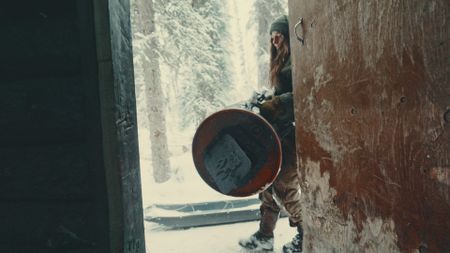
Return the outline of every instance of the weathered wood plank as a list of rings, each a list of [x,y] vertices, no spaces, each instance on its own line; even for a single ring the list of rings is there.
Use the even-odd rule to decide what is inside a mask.
[[[130,0],[102,0],[94,2],[95,22],[95,31],[97,47],[98,75],[101,107],[102,111],[101,120],[102,126],[105,172],[108,191],[108,197],[110,225],[110,252],[143,253],[145,248],[139,163],[135,92],[134,87],[134,74],[133,67],[130,18]]]

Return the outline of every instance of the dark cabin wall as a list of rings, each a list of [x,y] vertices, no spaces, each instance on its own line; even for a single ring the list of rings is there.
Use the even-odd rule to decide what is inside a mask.
[[[87,1],[77,0],[57,1],[46,0],[21,2],[4,4],[0,11],[0,74],[0,187],[0,252],[144,252],[142,210],[140,187],[132,60],[128,1]]]
[[[450,93],[449,66],[450,44],[449,38],[450,24],[450,2],[445,0],[428,1],[424,0],[393,1],[387,0],[354,0],[324,1],[289,0],[289,9],[291,32],[300,17],[305,21],[296,29],[306,42],[303,46],[295,36],[291,36],[293,63],[297,146],[302,182],[303,223],[305,231],[304,252],[382,252],[433,253],[450,252]]]

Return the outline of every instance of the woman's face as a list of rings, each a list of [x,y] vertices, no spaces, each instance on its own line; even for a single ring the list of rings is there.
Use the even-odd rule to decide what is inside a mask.
[[[276,49],[280,49],[279,48],[284,39],[284,37],[280,32],[274,31],[273,31],[271,35],[271,41],[272,43]]]

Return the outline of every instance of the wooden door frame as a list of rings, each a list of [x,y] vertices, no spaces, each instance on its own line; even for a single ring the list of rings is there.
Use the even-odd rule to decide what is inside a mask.
[[[109,219],[109,252],[145,253],[145,244],[140,173],[135,93],[130,15],[130,0],[95,0],[93,4],[98,76],[98,91],[100,103],[103,161]]]

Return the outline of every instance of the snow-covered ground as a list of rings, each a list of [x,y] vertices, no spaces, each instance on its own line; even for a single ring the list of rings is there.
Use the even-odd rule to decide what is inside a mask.
[[[157,231],[158,227],[153,223],[146,222],[146,245],[148,253],[240,253],[249,252],[242,249],[238,244],[238,240],[247,237],[256,231],[258,227],[258,221],[247,222],[215,226],[193,228],[185,230],[163,231]],[[296,233],[295,229],[289,227],[287,218],[281,218],[278,222],[275,232],[275,248],[274,253],[281,253],[283,244],[289,242]]]
[[[149,222],[145,222],[145,230],[147,253],[242,253],[247,252],[238,245],[238,240],[247,237],[253,233],[258,229],[258,221],[213,226],[201,227],[180,230],[165,230],[156,223]],[[144,169],[141,171],[144,205],[146,207],[152,204],[170,204],[195,203],[211,201],[237,199],[219,193],[210,188],[200,177],[193,167],[192,163],[191,152],[186,152],[172,159],[172,165],[175,169],[180,166],[184,167],[183,180],[179,182],[174,177],[168,182],[159,185],[152,183],[151,170],[149,167],[149,160],[145,159],[141,159],[141,167]],[[284,243],[290,241],[295,234],[296,230],[290,227],[287,218],[281,218],[278,222],[275,232],[275,253],[282,252],[281,248]],[[247,198],[256,198],[256,196],[251,196]],[[170,215],[170,213],[160,214],[163,215]],[[145,135],[141,130],[141,134]]]
[[[174,204],[195,203],[222,200],[236,199],[235,197],[227,196],[220,193],[209,187],[201,178],[196,170],[194,165],[190,148],[190,143],[193,138],[184,137],[188,150],[183,152],[180,147],[179,153],[173,155],[170,160],[173,174],[172,178],[167,182],[160,184],[156,184],[153,179],[152,173],[151,160],[148,154],[142,151],[150,150],[149,137],[149,132],[145,129],[139,129],[139,135],[141,176],[142,186],[143,204],[144,208],[154,204]],[[257,196],[251,196],[248,198],[254,198]]]
[[[153,179],[149,137],[149,131],[144,128],[139,128],[139,141],[143,204],[144,209],[154,204],[176,204],[197,203],[224,200],[231,200],[236,198],[218,193],[207,185],[198,174],[193,163],[191,148],[192,139],[196,128],[178,130],[179,116],[169,112],[166,119],[167,125],[167,136],[169,145],[171,169],[172,176],[170,180],[161,184],[156,184]],[[223,253],[244,252],[238,244],[238,240],[249,236],[258,229],[258,221],[194,228],[183,230],[165,230],[156,223],[145,222],[147,251],[151,253]],[[229,2],[230,24],[230,32],[233,36],[230,41],[229,49],[232,54],[232,62],[233,74],[232,79],[236,86],[230,92],[230,104],[248,99],[256,88],[257,70],[256,57],[254,53],[254,43],[250,42],[252,37],[256,36],[254,31],[248,31],[249,14],[253,0],[243,1],[234,0]],[[282,245],[291,240],[297,230],[289,227],[287,218],[279,219],[275,234],[275,252],[281,252]],[[159,216],[172,215],[171,211],[166,211]],[[255,198],[258,196],[250,196],[246,198]],[[138,114],[138,122],[140,117],[145,117]],[[246,57],[240,57],[242,53]]]
[[[170,113],[166,114],[168,146],[171,154],[170,161],[172,172],[172,177],[169,181],[162,184],[155,184],[153,179],[152,172],[151,156],[148,130],[143,128],[139,128],[139,139],[140,158],[143,199],[144,208],[152,204],[174,204],[193,203],[232,199],[236,198],[217,193],[205,183],[198,174],[193,163],[191,151],[191,147],[193,136],[195,132],[195,126],[188,129],[180,130],[178,126],[179,118],[179,114]],[[234,90],[230,91],[230,105],[250,98],[257,86],[255,82],[256,78],[257,72],[252,66],[256,66],[256,57],[253,50],[252,45],[248,40],[252,37],[256,36],[254,31],[248,31],[247,25],[249,21],[250,10],[254,0],[243,1],[233,0],[228,3],[229,23],[230,34],[241,36],[231,36],[229,47],[232,61],[233,71],[232,79],[235,84]],[[246,62],[242,62],[241,53],[246,54]],[[251,68],[251,70],[242,71],[246,68]],[[145,115],[138,115],[138,119],[143,116]],[[257,196],[252,196],[249,198],[254,198]]]

